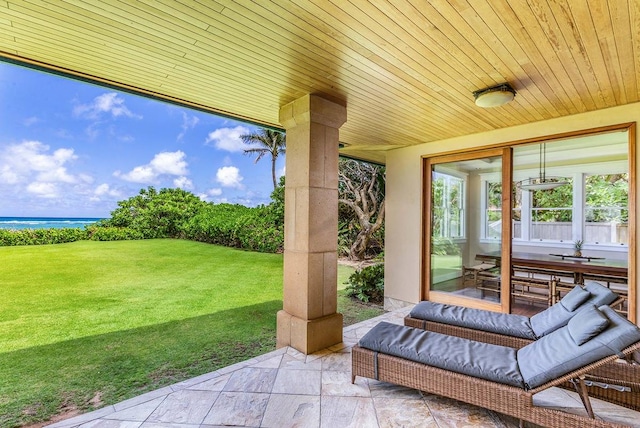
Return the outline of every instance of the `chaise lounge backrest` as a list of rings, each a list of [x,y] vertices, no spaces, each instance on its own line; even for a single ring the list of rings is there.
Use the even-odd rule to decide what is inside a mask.
[[[620,354],[622,350],[640,341],[640,329],[635,325],[609,307],[605,305],[598,308],[591,304],[570,319],[567,325],[545,336],[518,350],[517,355],[518,365],[527,389],[532,389],[554,379],[611,355]]]
[[[586,281],[584,287],[577,286],[561,299],[560,302],[535,315],[530,318],[531,327],[533,331],[538,338],[542,337],[564,326],[582,309],[591,305],[598,307],[611,304],[618,298],[617,294],[599,283],[594,281]]]

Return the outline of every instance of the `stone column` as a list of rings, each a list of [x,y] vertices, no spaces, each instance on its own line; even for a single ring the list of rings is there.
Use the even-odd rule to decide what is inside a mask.
[[[338,216],[338,166],[339,128],[346,120],[346,107],[314,95],[307,95],[282,107],[280,111],[280,122],[286,129],[285,232],[284,253],[284,300],[283,309],[277,313],[277,347],[291,346],[300,351],[308,354],[342,342],[342,315],[337,312],[337,238]]]

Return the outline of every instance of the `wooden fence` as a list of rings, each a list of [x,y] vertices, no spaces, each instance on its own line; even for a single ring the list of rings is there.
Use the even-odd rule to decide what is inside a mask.
[[[628,224],[612,223],[585,223],[585,230],[584,241],[588,243],[628,243]],[[531,240],[537,240],[572,241],[572,224],[569,222],[532,222],[530,237]],[[520,222],[514,222],[513,227],[513,234],[517,237],[521,237],[521,226]]]

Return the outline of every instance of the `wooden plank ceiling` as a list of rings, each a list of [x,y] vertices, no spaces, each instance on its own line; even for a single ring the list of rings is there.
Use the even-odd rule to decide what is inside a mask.
[[[278,107],[311,92],[346,102],[349,121],[340,129],[343,153],[384,163],[385,150],[631,103],[640,100],[640,0],[388,0],[384,1],[346,0],[237,0],[0,0],[0,56],[79,75],[278,128]],[[519,92],[513,102],[503,107],[484,109],[474,106],[472,91],[505,82],[509,83]]]

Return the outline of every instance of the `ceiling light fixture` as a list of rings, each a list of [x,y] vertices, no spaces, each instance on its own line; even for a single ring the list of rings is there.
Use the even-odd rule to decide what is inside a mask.
[[[508,83],[504,83],[499,85],[483,89],[473,92],[476,105],[483,108],[488,108],[501,106],[506,104],[513,100],[517,92]]]
[[[539,178],[530,178],[516,183],[517,186],[526,191],[535,191],[550,190],[565,185],[569,184],[569,182],[559,177],[546,177],[546,143],[540,144],[539,155],[540,159],[539,166]]]

